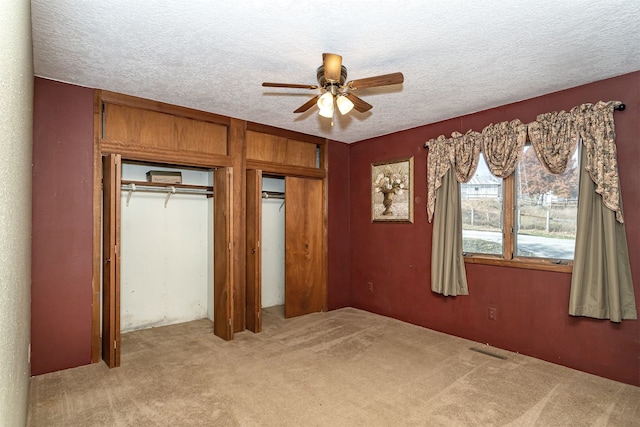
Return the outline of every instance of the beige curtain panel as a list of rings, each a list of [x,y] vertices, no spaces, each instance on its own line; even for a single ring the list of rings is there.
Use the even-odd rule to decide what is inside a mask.
[[[432,237],[432,254],[431,283],[432,291],[447,296],[468,295],[468,291],[464,258],[462,252],[462,219],[459,181],[466,182],[474,175],[478,165],[481,141],[481,134],[469,130],[465,135],[456,132],[452,134],[452,138],[448,139],[443,136],[431,141],[428,162],[428,180],[429,194],[427,206],[430,220],[436,211]],[[436,194],[438,194],[438,201],[436,204]]]
[[[616,221],[614,212],[604,206],[595,190],[596,186],[586,170],[586,151],[582,152],[583,167],[581,167],[575,255],[573,267],[569,307],[569,314],[575,316],[584,316],[602,319],[609,319],[615,323],[627,319],[637,319],[637,315],[628,252],[625,227],[623,223]]]
[[[432,236],[432,252],[431,285],[432,291],[447,296],[468,295],[468,291],[464,259],[462,253],[462,224],[460,192],[460,185],[450,168],[442,179],[442,184],[438,191],[438,200],[435,207],[436,213]]]

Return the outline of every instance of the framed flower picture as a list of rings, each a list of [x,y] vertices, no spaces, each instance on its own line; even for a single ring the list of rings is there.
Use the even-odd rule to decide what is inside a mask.
[[[385,162],[371,163],[371,192],[372,196],[371,203],[372,222],[404,222],[413,223],[413,193],[414,157],[401,159]]]

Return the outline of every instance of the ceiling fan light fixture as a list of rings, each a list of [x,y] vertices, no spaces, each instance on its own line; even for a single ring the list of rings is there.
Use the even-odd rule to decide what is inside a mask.
[[[326,92],[318,98],[317,105],[319,108],[319,114],[323,117],[332,118],[334,113],[334,98],[332,92]]]
[[[350,112],[354,107],[354,106],[353,102],[343,95],[340,95],[336,97],[336,103],[341,114],[344,115]]]
[[[333,96],[331,92],[326,92],[323,94],[318,98],[317,105],[321,110],[326,109],[330,107],[333,108]]]
[[[334,108],[333,104],[332,104],[327,107],[320,108],[319,113],[320,116],[328,118],[332,118],[334,114]]]

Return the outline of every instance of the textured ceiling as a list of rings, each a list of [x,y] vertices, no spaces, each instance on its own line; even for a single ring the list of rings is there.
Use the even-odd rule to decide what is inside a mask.
[[[32,0],[35,75],[40,77],[152,99],[350,143],[498,106],[640,69],[640,0],[494,0],[338,1],[107,0]],[[316,69],[322,63],[322,52],[341,54],[351,80],[399,71],[406,77],[402,85],[356,91],[361,98],[374,106],[368,113],[337,114],[332,128],[330,119],[321,118],[316,107],[300,115],[292,112],[319,91],[310,90],[262,88],[262,81],[316,84]]]

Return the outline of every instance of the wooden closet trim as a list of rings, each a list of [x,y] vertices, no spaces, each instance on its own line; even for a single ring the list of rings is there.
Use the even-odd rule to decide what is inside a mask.
[[[327,143],[326,139],[319,137],[274,127],[267,125],[251,122],[247,122],[246,130],[258,132],[287,138],[322,146]]]
[[[93,225],[92,264],[92,317],[91,334],[92,338],[91,351],[91,362],[96,363],[100,361],[101,351],[100,309],[101,279],[101,238],[102,234],[101,225],[101,204],[102,182],[102,158],[100,146],[100,140],[102,129],[102,95],[100,90],[94,90],[93,151],[93,190],[92,209]]]
[[[246,129],[246,122],[236,119],[231,119],[227,139],[229,156],[232,162],[233,176],[232,186],[233,190],[232,210],[233,214],[232,220],[233,232],[231,238],[232,248],[231,255],[232,259],[233,281],[232,285],[233,291],[233,306],[232,310],[233,324],[233,332],[240,332],[245,330],[246,320],[246,306],[245,302],[246,294],[246,277],[245,273],[246,261],[246,149],[245,141]]]
[[[327,175],[325,170],[321,168],[311,168],[299,166],[293,166],[277,163],[255,160],[247,160],[246,165],[247,169],[256,169],[261,170],[266,173],[282,176],[287,176],[302,177],[316,179],[324,179]]]
[[[98,91],[102,94],[101,98],[103,102],[117,105],[121,105],[149,110],[169,114],[175,116],[189,118],[227,126],[230,125],[231,118],[211,113],[164,103],[160,102],[117,93],[102,90]]]
[[[328,273],[329,269],[328,256],[328,248],[329,244],[328,233],[328,221],[329,179],[328,175],[329,161],[328,145],[320,145],[320,166],[325,174],[323,181],[323,283],[323,310],[324,312],[328,311]]]
[[[138,147],[127,146],[122,143],[101,139],[101,154],[121,154],[129,160],[144,161],[189,166],[212,168],[212,164],[218,167],[229,167],[233,165],[232,157],[221,155],[180,151],[158,148],[136,146]]]

